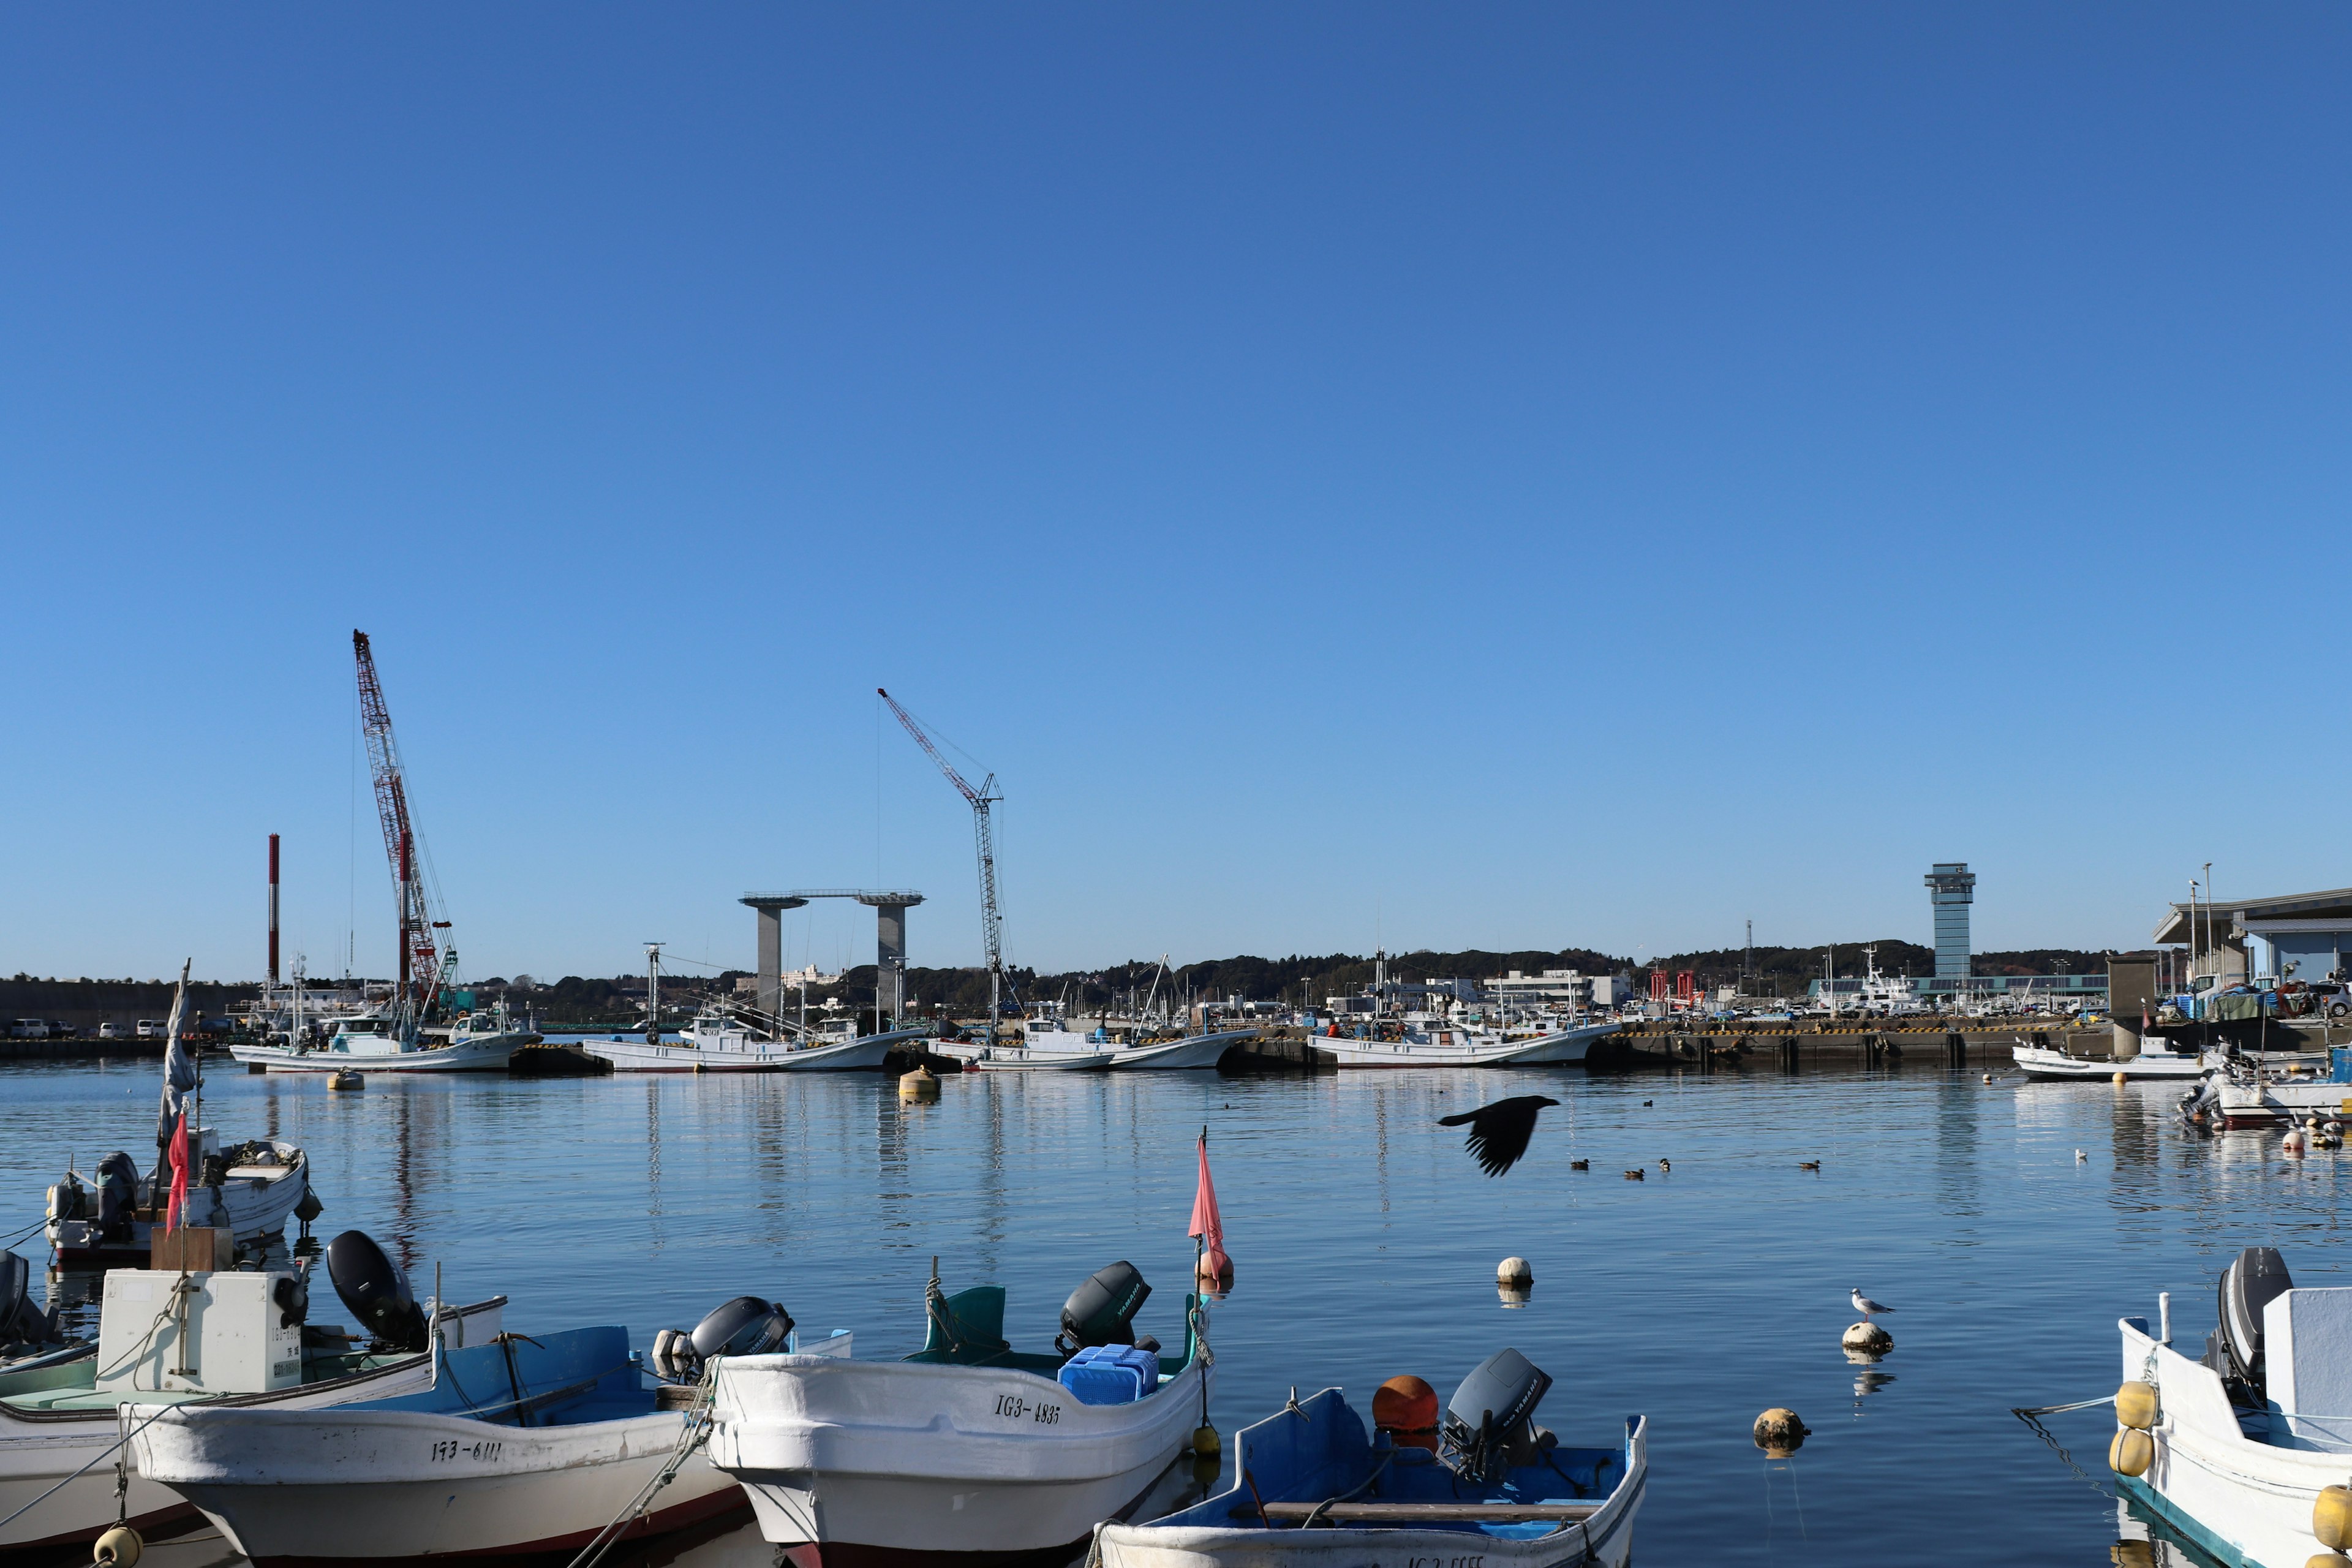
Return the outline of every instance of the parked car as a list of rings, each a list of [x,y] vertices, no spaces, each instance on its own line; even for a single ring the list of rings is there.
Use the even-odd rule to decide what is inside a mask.
[[[98,1037],[101,1039],[113,1039],[121,1037],[121,1026],[111,1020],[102,1022],[99,1026]]]
[[[62,1020],[52,1019],[47,1021],[48,1037],[55,1039],[70,1039],[78,1037],[79,1034],[79,1027]]]
[[[136,1022],[135,1030],[136,1037],[142,1038],[161,1037],[167,1026],[163,1021],[150,1019],[141,1019]]]
[[[48,1026],[47,1021],[39,1018],[19,1018],[13,1021],[9,1033],[12,1038],[44,1039],[48,1037]]]

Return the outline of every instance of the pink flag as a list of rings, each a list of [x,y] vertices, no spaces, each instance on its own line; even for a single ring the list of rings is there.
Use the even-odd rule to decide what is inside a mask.
[[[1199,1141],[1199,1173],[1189,1235],[1202,1239],[1203,1245],[1197,1272],[1203,1280],[1231,1281],[1234,1266],[1223,1247],[1223,1227],[1207,1156],[1205,1127]]]

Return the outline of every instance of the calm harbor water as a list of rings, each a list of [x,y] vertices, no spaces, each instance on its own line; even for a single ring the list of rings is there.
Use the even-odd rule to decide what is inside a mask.
[[[1540,1418],[1572,1444],[1613,1442],[1628,1413],[1650,1415],[1652,1475],[1636,1536],[1643,1563],[2106,1563],[2117,1512],[2009,1411],[2109,1394],[2117,1381],[2115,1321],[2172,1291],[2176,1339],[2202,1342],[2218,1271],[2242,1245],[2279,1246],[2300,1282],[2338,1282],[2340,1154],[2285,1159],[2273,1134],[2189,1139],[2166,1115],[2178,1087],[2023,1086],[1938,1070],[1603,1076],[1558,1069],[1231,1078],[1195,1073],[948,1079],[939,1103],[903,1106],[881,1076],[371,1079],[363,1094],[331,1094],[318,1076],[253,1077],[208,1067],[205,1120],[229,1140],[274,1132],[305,1145],[326,1210],[317,1234],[364,1228],[405,1261],[422,1294],[438,1263],[454,1300],[506,1292],[517,1330],[623,1321],[638,1345],[740,1292],[782,1299],[809,1333],[853,1328],[861,1356],[899,1355],[920,1343],[923,1283],[935,1254],[945,1286],[1003,1283],[1014,1343],[1045,1349],[1065,1296],[1094,1268],[1126,1258],[1156,1285],[1137,1326],[1174,1342],[1190,1268],[1194,1135],[1206,1125],[1237,1286],[1214,1312],[1215,1424],[1226,1434],[1278,1408],[1287,1390],[1343,1384],[1360,1403],[1388,1375],[1416,1372],[1445,1393],[1492,1349],[1515,1344],[1557,1378]],[[0,1067],[0,1231],[27,1224],[69,1154],[84,1171],[116,1146],[152,1160],[156,1067],[130,1061]],[[1503,1095],[1540,1090],[1559,1099],[1517,1170],[1486,1180],[1436,1118]],[[1838,1347],[1853,1287],[1893,1306],[1894,1352],[1874,1367],[1851,1364]],[[1748,1438],[1758,1411],[1794,1407],[1814,1432],[1794,1460],[1769,1461]],[[2108,1417],[2097,1409],[2049,1421],[2088,1473],[2102,1480]],[[1537,1287],[1523,1310],[1498,1302],[1493,1268],[1508,1253],[1532,1260]],[[688,1554],[705,1568],[767,1560],[749,1527]],[[197,1542],[163,1560],[192,1568],[222,1553]]]

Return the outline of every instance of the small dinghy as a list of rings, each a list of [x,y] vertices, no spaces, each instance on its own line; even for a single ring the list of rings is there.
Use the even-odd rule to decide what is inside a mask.
[[[306,1321],[310,1306],[307,1275],[294,1271],[113,1270],[105,1277],[97,1352],[80,1349],[23,1362],[0,1372],[0,1553],[20,1547],[89,1544],[117,1518],[118,1453],[125,1430],[159,1408],[200,1405],[217,1409],[314,1408],[420,1392],[433,1386],[435,1358],[426,1353],[428,1321],[445,1346],[479,1343],[499,1333],[503,1296],[464,1309],[416,1304],[398,1269],[366,1236],[353,1230],[330,1242],[326,1258],[337,1294],[367,1329],[359,1337]],[[136,1530],[150,1532],[194,1516],[187,1503],[131,1464],[123,1467],[123,1515]]]
[[[929,1327],[925,1349],[899,1363],[858,1362],[803,1355],[727,1357],[714,1370],[711,1462],[740,1480],[751,1499],[762,1534],[799,1568],[871,1564],[909,1553],[999,1556],[1054,1550],[1075,1555],[1098,1521],[1124,1516],[1187,1446],[1205,1409],[1210,1377],[1198,1300],[1187,1297],[1181,1353],[1167,1356],[1131,1328],[1150,1287],[1124,1261],[1093,1275],[1064,1305],[1056,1353],[1015,1352],[1003,1337],[1003,1289],[985,1285],[942,1296],[935,1274],[927,1299]]]
[[[523,1555],[601,1546],[672,1531],[744,1507],[740,1488],[698,1452],[708,1431],[709,1397],[699,1384],[649,1381],[622,1327],[605,1326],[539,1335],[446,1353],[434,1389],[322,1411],[181,1408],[163,1415],[133,1441],[142,1472],[190,1499],[236,1550],[260,1565],[436,1556]],[[665,1330],[660,1359],[666,1367],[698,1378],[703,1358],[793,1346],[793,1321],[778,1304],[746,1296],[720,1306],[672,1353]],[[814,1353],[846,1355],[845,1334]]]
[[[2122,1384],[2115,1399],[2116,1425],[2107,1458],[2123,1490],[2219,1561],[2284,1568],[2326,1561],[2352,1542],[2352,1384],[2345,1347],[2352,1342],[2352,1288],[2295,1289],[2281,1254],[2270,1247],[2242,1250],[2219,1280],[2218,1325],[2195,1360],[2171,1348],[2168,1306],[2156,1333],[2143,1318],[2120,1320]]]
[[[1480,1568],[1548,1568],[1628,1563],[1645,1479],[1646,1421],[1629,1417],[1622,1447],[1570,1449],[1532,1421],[1550,1379],[1513,1349],[1491,1356],[1465,1379],[1439,1422],[1435,1393],[1417,1378],[1393,1378],[1373,1397],[1374,1434],[1337,1388],[1327,1389],[1240,1433],[1231,1485],[1196,1505],[1144,1525],[1106,1523],[1096,1533],[1096,1552],[1104,1568],[1349,1568],[1476,1564]]]

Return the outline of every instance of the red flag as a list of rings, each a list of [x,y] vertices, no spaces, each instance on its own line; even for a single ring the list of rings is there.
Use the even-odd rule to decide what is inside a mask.
[[[186,1110],[183,1109],[169,1146],[173,1176],[165,1218],[166,1232],[173,1230],[179,1220],[184,1219],[188,1183],[189,1151]]]
[[[1203,1246],[1198,1266],[1199,1277],[1208,1281],[1231,1282],[1234,1266],[1222,1246],[1223,1233],[1222,1223],[1207,1157],[1205,1128],[1199,1140],[1199,1172],[1189,1235],[1202,1239]]]

